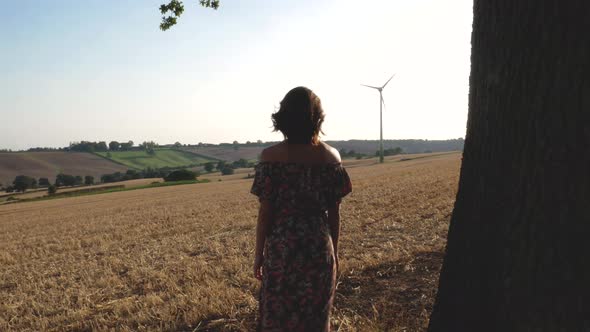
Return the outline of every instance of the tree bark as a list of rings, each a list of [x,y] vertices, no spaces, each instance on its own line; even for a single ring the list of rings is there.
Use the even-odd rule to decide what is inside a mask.
[[[474,6],[468,124],[458,192],[449,230],[446,254],[440,277],[439,288],[428,331],[590,331],[590,152],[590,0],[475,0]]]

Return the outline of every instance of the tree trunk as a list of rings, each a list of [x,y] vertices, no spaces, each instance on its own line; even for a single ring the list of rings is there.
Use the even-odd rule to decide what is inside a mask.
[[[590,0],[475,0],[472,45],[468,124],[458,192],[449,231],[446,255],[441,273],[438,293],[428,331],[590,331],[590,36]]]

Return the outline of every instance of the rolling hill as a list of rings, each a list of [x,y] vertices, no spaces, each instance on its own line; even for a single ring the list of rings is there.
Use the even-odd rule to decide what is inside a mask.
[[[267,142],[260,144],[240,144],[235,146],[230,144],[213,145],[191,146],[180,147],[183,151],[187,151],[212,158],[228,161],[235,161],[241,159],[256,161],[264,148],[280,142]],[[400,147],[406,153],[414,154],[421,153],[455,151],[463,151],[464,139],[434,140],[408,139],[402,140],[383,140],[384,149]],[[326,143],[339,150],[344,149],[348,151],[354,150],[355,152],[373,156],[379,147],[379,140],[348,140],[346,141],[326,141]]]
[[[52,183],[58,173],[62,172],[67,174],[84,176],[91,175],[97,178],[104,174],[116,172],[118,171],[123,172],[128,168],[90,153],[74,152],[3,152],[0,155],[0,183],[6,185],[11,183],[17,175],[25,175],[37,178],[44,177],[48,178]]]
[[[176,167],[193,166],[215,160],[216,159],[194,153],[172,149],[162,148],[164,149],[156,149],[155,154],[151,155],[144,151],[140,150],[124,151],[102,152],[97,152],[96,154],[132,169],[140,170],[148,168]]]
[[[414,154],[419,153],[437,152],[456,151],[462,151],[463,149],[464,140],[462,139],[436,140],[410,139],[396,140],[383,140],[383,145],[384,149],[394,148],[399,147],[403,149],[404,153]],[[339,150],[344,149],[348,151],[353,150],[358,153],[362,153],[370,155],[374,155],[379,148],[379,140],[348,140],[346,141],[325,141],[330,145],[338,149]]]
[[[6,185],[11,183],[17,175],[25,175],[37,178],[46,177],[52,181],[59,172],[74,175],[91,175],[98,179],[105,174],[117,172],[124,172],[128,169],[142,170],[146,168],[179,167],[193,168],[209,161],[223,160],[232,162],[241,159],[255,161],[265,147],[279,142],[265,142],[267,143],[227,144],[213,145],[209,144],[186,146],[180,148],[164,147],[157,148],[155,154],[151,155],[142,150],[101,152],[92,153],[82,152],[51,151],[31,152],[0,152],[0,183]],[[463,139],[453,139],[449,140],[384,140],[384,148],[401,147],[405,153],[441,152],[446,151],[461,151],[463,147]],[[349,140],[347,141],[326,141],[337,149],[353,150],[357,153],[361,153],[372,156],[378,148],[378,140]]]
[[[183,147],[182,150],[201,155],[206,156],[210,158],[228,161],[236,161],[240,159],[244,159],[252,161],[257,160],[259,155],[265,147],[257,146],[240,146],[236,149],[230,146],[207,146],[203,147],[195,146],[190,147]]]

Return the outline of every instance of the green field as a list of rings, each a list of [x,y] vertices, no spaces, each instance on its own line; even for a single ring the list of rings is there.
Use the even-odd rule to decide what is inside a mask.
[[[188,152],[165,148],[163,149],[156,149],[155,154],[151,155],[144,151],[124,151],[102,152],[97,152],[96,154],[133,169],[141,170],[149,167],[153,168],[172,167],[186,167],[193,166],[214,160],[209,158]]]

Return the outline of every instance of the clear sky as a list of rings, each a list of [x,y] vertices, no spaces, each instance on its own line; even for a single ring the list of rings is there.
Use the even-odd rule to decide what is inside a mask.
[[[370,0],[364,1],[342,0],[222,0],[218,11],[200,7],[197,0],[185,0],[186,11],[175,27],[165,32],[159,31],[160,15],[157,7],[166,0],[30,0],[0,1],[0,148],[23,149],[36,146],[59,147],[80,140],[155,141],[159,143],[183,143],[281,140],[282,136],[271,131],[270,115],[288,90],[300,84],[309,87],[321,97],[326,115],[324,140],[379,139],[379,93],[360,84],[381,85],[395,72],[395,77],[385,89],[384,139],[409,138],[440,139],[464,137],[466,127],[472,5],[470,0]]]

